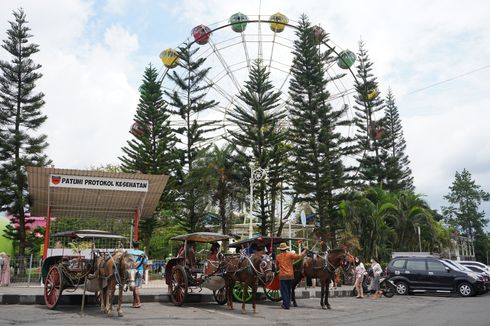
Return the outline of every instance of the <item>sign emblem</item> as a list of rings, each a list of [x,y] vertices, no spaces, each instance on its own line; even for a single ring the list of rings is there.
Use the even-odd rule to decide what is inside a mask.
[[[52,176],[51,179],[52,184],[57,185],[60,183],[61,179],[61,177],[59,176]]]

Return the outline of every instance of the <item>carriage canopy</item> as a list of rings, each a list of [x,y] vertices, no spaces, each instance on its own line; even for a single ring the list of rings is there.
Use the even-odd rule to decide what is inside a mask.
[[[231,238],[231,236],[226,235],[218,233],[208,232],[195,232],[197,233],[193,233],[176,236],[170,239],[172,240],[191,241],[204,243],[208,243],[220,241],[227,240]]]

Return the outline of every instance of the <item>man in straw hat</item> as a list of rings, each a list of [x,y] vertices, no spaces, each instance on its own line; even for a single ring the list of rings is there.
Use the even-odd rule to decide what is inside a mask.
[[[287,251],[289,248],[285,242],[282,242],[278,248],[281,252],[276,257],[276,262],[279,269],[280,289],[281,294],[282,298],[282,302],[281,307],[284,309],[289,309],[291,302],[291,285],[294,278],[293,262],[296,260],[304,257],[307,250],[306,246],[301,254],[296,254],[292,252]]]

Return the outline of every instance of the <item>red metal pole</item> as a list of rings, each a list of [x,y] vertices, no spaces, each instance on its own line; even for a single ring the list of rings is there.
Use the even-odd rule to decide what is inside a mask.
[[[135,217],[134,228],[134,240],[137,241],[139,240],[139,209],[136,209]]]
[[[46,224],[44,243],[43,254],[43,260],[45,260],[47,256],[47,252],[49,244],[50,232],[51,211],[51,207],[48,207],[48,214]]]

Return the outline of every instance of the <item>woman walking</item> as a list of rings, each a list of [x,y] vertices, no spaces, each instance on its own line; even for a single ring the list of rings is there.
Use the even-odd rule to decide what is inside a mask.
[[[363,282],[366,271],[366,270],[363,263],[358,259],[360,258],[356,258],[355,262],[356,266],[355,271],[355,288],[357,291],[357,298],[361,298],[361,300],[364,296],[363,289]]]

